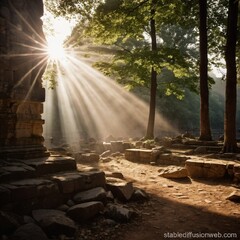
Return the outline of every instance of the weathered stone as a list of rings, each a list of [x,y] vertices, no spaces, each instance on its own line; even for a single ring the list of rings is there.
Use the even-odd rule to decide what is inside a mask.
[[[139,202],[144,202],[149,200],[149,197],[146,192],[140,189],[135,189],[135,190],[132,196],[131,200]]]
[[[226,199],[231,201],[240,203],[240,191],[233,191]]]
[[[66,216],[64,212],[59,210],[47,209],[39,209],[37,210],[33,210],[32,213],[33,217],[39,224],[47,234],[49,236],[57,236],[62,234],[68,236],[72,236],[74,235],[76,231],[76,227],[74,221]]]
[[[99,201],[106,202],[106,193],[105,189],[101,187],[97,187],[86,191],[80,192],[74,195],[73,200],[77,203],[81,203],[93,201]]]
[[[111,144],[111,150],[113,153],[116,152],[123,152],[124,150],[123,145],[123,141],[112,141],[110,142]]]
[[[121,201],[127,201],[131,199],[133,192],[134,194],[134,189],[132,183],[130,182],[125,181],[120,179],[114,178],[106,178],[107,182],[106,186],[108,190],[109,190],[113,193],[114,197],[120,200]]]
[[[91,201],[93,202],[88,202],[75,205],[73,207],[69,208],[66,214],[72,219],[76,221],[81,222],[88,220],[92,218],[98,214],[102,211],[103,211],[104,207],[103,203],[98,201]]]
[[[153,154],[151,149],[126,149],[125,152],[125,158],[130,161],[142,163],[149,163],[156,160],[157,157]]]
[[[52,157],[45,158],[35,159],[24,161],[23,162],[28,165],[32,167],[36,170],[36,175],[40,175],[54,173],[64,171],[69,171],[76,170],[76,162],[73,158],[69,157],[58,157],[50,156]]]
[[[99,160],[99,155],[95,153],[83,153],[85,154],[81,154],[78,158],[78,162],[87,162],[91,163],[98,162]]]
[[[227,167],[225,166],[228,164],[218,160],[211,161],[209,160],[190,160],[190,159],[186,161],[186,165],[185,165],[188,172],[188,175],[193,178],[220,178],[224,177],[227,171]]]
[[[134,212],[122,206],[114,204],[108,204],[106,209],[105,212],[105,216],[106,216],[111,219],[118,222],[129,222],[134,215]]]
[[[234,174],[239,173],[240,173],[240,164],[234,164],[233,171]]]
[[[1,1],[0,42],[0,51],[5,54],[1,57],[0,72],[1,76],[0,81],[0,107],[1,111],[0,122],[0,154],[2,159],[16,158],[27,159],[34,157],[41,157],[48,156],[49,154],[43,144],[43,138],[42,136],[43,130],[42,126],[45,122],[40,118],[43,111],[43,103],[45,100],[45,92],[42,86],[42,76],[47,59],[42,47],[45,43],[41,18],[43,14],[43,1],[30,1],[23,0],[19,1]],[[31,46],[29,49],[25,46]]]
[[[186,168],[174,166],[170,166],[172,167],[168,167],[164,169],[161,169],[159,170],[160,172],[159,176],[166,178],[175,179],[184,178],[188,177],[188,172]]]
[[[0,234],[9,234],[13,232],[14,230],[20,226],[21,222],[18,216],[11,213],[3,212],[5,211],[0,211]]]
[[[93,171],[89,172],[80,172],[64,173],[60,175],[54,175],[53,180],[57,182],[61,193],[75,193],[81,191],[88,190],[92,188],[99,187],[104,187],[105,185],[105,176],[104,172],[98,171]]]
[[[23,225],[18,228],[11,237],[12,240],[28,240],[32,239],[37,240],[48,240],[48,238],[42,229],[37,225],[33,223],[29,223],[24,225]]]

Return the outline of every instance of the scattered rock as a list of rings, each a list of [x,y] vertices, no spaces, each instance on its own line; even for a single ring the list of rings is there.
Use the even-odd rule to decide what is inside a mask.
[[[11,233],[17,228],[21,225],[21,223],[19,218],[20,217],[12,213],[8,213],[3,211],[0,211],[0,234],[7,234]]]
[[[110,156],[111,155],[111,151],[109,150],[108,150],[104,152],[100,155],[100,158],[105,158]]]
[[[106,216],[118,222],[129,222],[132,217],[134,216],[134,212],[122,206],[114,204],[108,204],[105,212],[105,216]]]
[[[135,189],[135,190],[132,196],[131,200],[139,202],[144,202],[149,200],[149,197],[146,192],[140,189]]]
[[[234,191],[225,199],[235,202],[240,203],[240,191]]]
[[[33,210],[32,213],[33,217],[39,224],[47,234],[49,236],[57,236],[62,234],[68,236],[72,236],[74,235],[76,231],[76,227],[74,221],[66,216],[64,212],[59,210],[47,209],[40,209],[38,210]]]
[[[114,197],[120,200],[121,201],[125,201],[123,202],[130,200],[134,192],[134,190],[133,186],[131,182],[127,182],[121,179],[113,178],[106,178],[107,182],[106,185],[107,189],[111,191]]]
[[[161,169],[159,170],[160,172],[159,176],[161,177],[168,178],[178,179],[181,178],[186,178],[188,177],[188,173],[186,168],[182,167],[170,166],[172,167],[169,167],[165,169]]]
[[[97,215],[99,212],[103,211],[104,207],[103,203],[98,201],[91,201],[93,202],[89,202],[78,204],[70,208],[69,209],[66,214],[72,219],[78,222],[82,222],[90,219]]]
[[[73,200],[77,203],[81,203],[93,201],[99,201],[106,202],[106,193],[105,189],[101,187],[97,187],[89,190],[80,192],[74,195]]]
[[[48,240],[48,238],[42,229],[37,225],[33,223],[29,223],[24,225],[23,225],[18,228],[11,237],[11,240],[28,240],[32,239],[37,240]]]

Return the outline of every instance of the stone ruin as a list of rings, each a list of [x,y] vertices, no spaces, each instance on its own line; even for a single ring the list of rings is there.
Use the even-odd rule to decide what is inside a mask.
[[[44,50],[45,39],[42,27],[43,4],[42,0],[1,0],[0,5],[0,102],[0,153],[1,159],[8,159],[15,158],[22,159],[40,157],[46,156],[48,154],[44,145],[44,140],[42,136],[44,120],[40,117],[43,112],[43,103],[45,100],[45,90],[42,86],[42,75],[45,69],[47,56]]]

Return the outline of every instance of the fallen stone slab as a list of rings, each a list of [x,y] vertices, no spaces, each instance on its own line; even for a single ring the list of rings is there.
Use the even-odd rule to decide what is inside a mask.
[[[81,203],[93,201],[97,201],[106,202],[107,194],[104,188],[102,187],[97,187],[92,189],[80,192],[74,195],[73,198],[74,202],[79,203]]]
[[[32,239],[37,240],[47,240],[49,239],[43,230],[37,225],[33,223],[29,223],[21,226],[17,229],[11,237],[11,240],[28,240]]]
[[[126,149],[125,152],[125,158],[130,161],[142,163],[149,163],[156,160],[158,156],[156,156],[154,152],[154,154],[152,154],[153,150],[149,149]]]
[[[76,231],[76,226],[73,220],[67,217],[63,211],[52,209],[39,209],[37,210],[33,210],[32,213],[33,218],[35,219],[47,234],[49,236],[57,236],[59,235],[74,236],[74,235]]]
[[[106,186],[107,189],[112,192],[113,196],[119,200],[124,202],[130,200],[134,192],[133,184],[124,180],[115,178],[107,177],[106,180],[107,181]]]
[[[59,187],[61,193],[76,193],[80,191],[88,190],[92,188],[99,187],[104,187],[105,185],[105,176],[104,172],[100,171],[92,171],[88,172],[72,172],[60,174],[57,174],[51,178],[55,181],[56,181]]]
[[[78,222],[83,222],[87,220],[91,219],[104,210],[104,206],[102,202],[96,201],[90,201],[92,202],[88,202],[75,205],[74,206],[69,208],[66,214],[68,216],[72,219]]]
[[[219,160],[204,160],[206,159],[200,160],[196,160],[190,159],[186,161],[185,166],[188,172],[188,175],[192,178],[223,178],[227,173],[227,164],[229,163]]]
[[[160,174],[158,176],[166,178],[175,179],[186,178],[188,177],[188,173],[187,169],[183,167],[171,166],[169,167],[168,167],[164,169],[160,169]]]
[[[122,206],[115,204],[108,204],[105,211],[104,215],[109,218],[115,221],[120,222],[129,222],[132,218],[134,216],[134,212]]]

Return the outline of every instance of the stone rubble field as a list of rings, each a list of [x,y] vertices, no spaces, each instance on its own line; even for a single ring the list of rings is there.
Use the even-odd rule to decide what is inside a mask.
[[[1,239],[77,239],[132,240],[151,239],[164,239],[164,234],[174,232],[208,232],[233,233],[240,237],[239,225],[240,221],[240,187],[239,182],[240,170],[240,156],[236,154],[220,154],[221,142],[201,142],[197,140],[188,138],[176,138],[159,141],[123,141],[117,140],[99,143],[93,140],[82,144],[81,151],[74,151],[74,147],[66,146],[51,149],[51,157],[43,159],[22,161],[18,160],[2,163],[0,175],[0,229]]]

